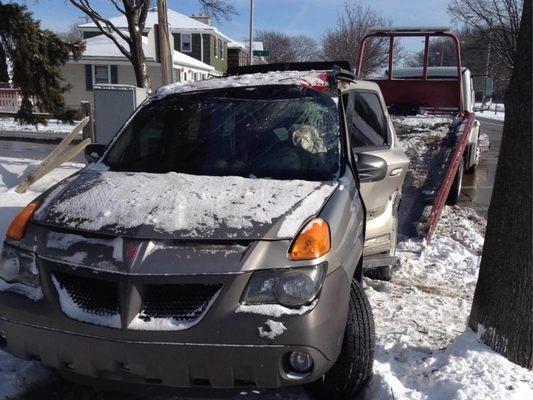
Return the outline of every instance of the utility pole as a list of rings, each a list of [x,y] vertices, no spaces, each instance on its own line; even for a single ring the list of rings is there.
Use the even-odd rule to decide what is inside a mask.
[[[157,0],[158,23],[159,27],[158,32],[159,49],[162,78],[162,83],[164,86],[173,82],[171,51],[169,41],[168,16],[167,15],[167,0]]]
[[[254,1],[250,0],[250,16],[249,37],[249,65],[253,65],[253,23],[254,5]]]

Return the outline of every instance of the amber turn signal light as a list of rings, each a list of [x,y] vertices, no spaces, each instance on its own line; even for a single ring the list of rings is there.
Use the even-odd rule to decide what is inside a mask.
[[[34,200],[25,207],[13,220],[9,226],[6,233],[7,238],[18,241],[24,237],[25,230],[28,223],[30,219],[39,206],[41,201],[37,200]]]
[[[289,250],[289,260],[308,260],[318,258],[329,252],[331,247],[329,226],[327,222],[320,218],[314,218],[306,224],[293,241]]]

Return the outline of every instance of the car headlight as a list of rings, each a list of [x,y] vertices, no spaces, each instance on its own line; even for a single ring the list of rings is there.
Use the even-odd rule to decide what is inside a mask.
[[[278,270],[263,270],[254,272],[242,296],[241,303],[246,304],[280,304],[287,307],[296,308],[311,303],[317,296],[321,288],[327,272],[327,263],[325,262],[316,266],[308,267],[300,267]]]
[[[35,287],[39,287],[40,285],[39,272],[36,265],[34,253],[17,248],[4,243],[4,247],[2,252],[2,256],[0,260],[0,278],[1,278],[8,283],[19,283]]]

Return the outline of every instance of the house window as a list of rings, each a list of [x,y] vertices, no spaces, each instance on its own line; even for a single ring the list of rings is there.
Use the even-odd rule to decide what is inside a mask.
[[[188,72],[184,72],[184,81],[187,81],[188,80],[187,73]]]
[[[111,75],[110,66],[108,65],[93,65],[93,80],[94,84],[110,84],[111,82]]]
[[[198,74],[195,72],[193,76],[194,77],[193,80],[196,81],[198,80]]]
[[[218,41],[216,37],[215,36],[214,45],[214,54],[215,58],[218,58]]]
[[[191,52],[192,50],[192,41],[191,34],[181,34],[181,52]]]
[[[219,57],[222,61],[224,58],[224,50],[223,43],[221,39],[218,40],[219,53]]]

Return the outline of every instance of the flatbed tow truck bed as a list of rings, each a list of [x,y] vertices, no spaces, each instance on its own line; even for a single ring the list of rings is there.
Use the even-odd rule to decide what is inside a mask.
[[[417,115],[413,116],[391,116],[399,140],[403,149],[410,160],[410,164],[402,190],[402,199],[398,213],[399,218],[398,225],[400,239],[425,234],[430,210],[428,206],[433,204],[438,191],[442,184],[446,170],[449,164],[460,135],[459,129],[461,120],[449,115]]]

